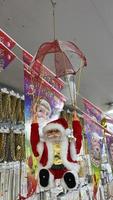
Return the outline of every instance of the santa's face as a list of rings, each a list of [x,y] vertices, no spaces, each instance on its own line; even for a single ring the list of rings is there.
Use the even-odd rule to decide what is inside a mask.
[[[49,141],[54,142],[60,142],[62,138],[62,133],[57,129],[52,129],[54,130],[50,130],[46,132],[46,137]]]
[[[49,112],[47,108],[42,105],[39,105],[37,112],[38,110],[38,116],[39,120],[47,120],[49,116],[50,113]]]
[[[92,150],[93,158],[96,160],[100,160],[101,152],[99,141],[95,139],[92,139],[91,143],[92,145]]]
[[[92,150],[94,150],[94,154],[93,154],[95,159],[98,160],[100,160],[100,148],[101,147],[97,146]]]

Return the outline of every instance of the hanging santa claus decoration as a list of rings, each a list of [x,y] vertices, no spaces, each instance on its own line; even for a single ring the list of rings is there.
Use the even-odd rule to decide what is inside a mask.
[[[72,125],[73,131],[71,139],[68,138],[67,135],[69,131],[67,122],[64,118],[60,118],[51,122],[50,122],[44,126],[43,131],[43,138],[44,139],[40,138],[39,127],[38,118],[38,114],[35,109],[35,111],[33,111],[33,116],[31,128],[31,145],[34,156],[38,158],[39,162],[39,176],[38,178],[40,187],[45,189],[49,189],[54,186],[55,181],[56,179],[60,179],[64,186],[68,189],[75,189],[78,185],[78,177],[79,165],[77,162],[77,154],[79,154],[81,148],[82,138],[82,130],[80,122],[76,114],[76,112],[74,112]]]

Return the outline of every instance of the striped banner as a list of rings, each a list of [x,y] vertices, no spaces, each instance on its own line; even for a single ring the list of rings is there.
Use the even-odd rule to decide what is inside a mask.
[[[97,194],[99,183],[100,178],[101,162],[101,158],[103,146],[103,134],[102,129],[98,124],[99,122],[100,125],[102,118],[102,112],[98,109],[92,104],[87,100],[85,99],[83,99],[83,102],[85,110],[86,116],[84,113],[84,126],[86,135],[88,142],[88,147],[90,156],[92,172],[93,176],[93,194],[94,200],[98,199],[97,198],[96,196]],[[98,123],[96,123],[97,121]]]
[[[12,39],[4,32],[3,33],[2,29],[0,29],[0,42],[2,42],[7,48],[11,49],[15,46],[16,42]]]
[[[9,49],[8,51],[8,47],[7,49],[1,42],[0,45],[0,71],[2,71],[4,69],[14,60],[15,56]]]

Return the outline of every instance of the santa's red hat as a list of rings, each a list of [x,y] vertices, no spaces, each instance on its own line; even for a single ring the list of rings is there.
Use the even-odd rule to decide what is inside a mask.
[[[66,133],[68,128],[68,124],[66,120],[64,118],[60,118],[58,119],[48,123],[43,129],[43,133],[46,134],[46,132],[50,131],[51,130],[58,130],[63,134],[61,135],[65,135],[65,133]]]

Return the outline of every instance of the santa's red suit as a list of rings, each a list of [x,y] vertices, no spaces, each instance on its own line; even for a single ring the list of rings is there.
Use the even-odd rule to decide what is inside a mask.
[[[77,154],[79,154],[81,147],[82,140],[82,136],[81,132],[82,132],[81,126],[79,120],[74,120],[72,123],[73,130],[73,134],[74,140],[73,138],[70,142],[66,134],[68,127],[67,121],[63,118],[60,118],[49,123],[43,128],[44,138],[43,136],[43,141],[41,141],[39,133],[39,124],[37,123],[32,123],[31,128],[31,146],[35,157],[39,157],[40,170],[39,173],[39,179],[40,185],[43,187],[47,187],[51,182],[53,185],[52,180],[57,179],[63,179],[63,181],[69,189],[75,188],[77,184],[78,179],[77,173],[78,175],[79,166],[77,162]],[[61,134],[60,139],[59,141],[55,141],[48,138],[46,133],[49,131],[51,132],[51,130],[59,130]],[[58,154],[55,158],[55,150],[54,145],[57,145],[59,150],[58,149]],[[60,163],[55,164],[57,163],[54,162],[57,156],[60,160]]]

